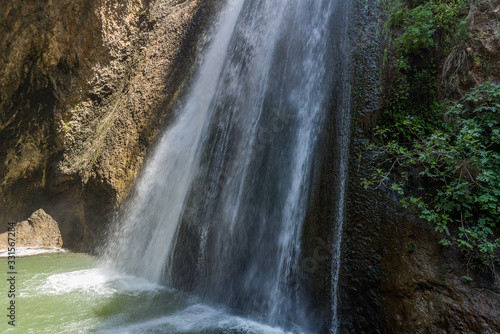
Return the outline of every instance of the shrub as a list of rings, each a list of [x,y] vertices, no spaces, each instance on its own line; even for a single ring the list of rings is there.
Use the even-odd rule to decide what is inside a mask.
[[[499,260],[495,253],[500,247],[500,238],[494,235],[494,231],[500,221],[500,84],[487,82],[466,94],[460,101],[449,106],[444,113],[447,122],[443,122],[429,136],[412,116],[407,116],[401,124],[416,138],[410,145],[404,145],[394,140],[380,147],[392,166],[389,171],[376,170],[371,178],[363,181],[365,185],[373,187],[388,186],[388,179],[395,167],[401,167],[406,171],[418,171],[421,177],[432,183],[433,190],[412,189],[408,185],[408,172],[400,173],[401,182],[392,182],[390,188],[404,196],[402,200],[403,205],[418,209],[421,217],[434,224],[436,231],[443,233],[447,236],[440,241],[444,245],[456,245],[467,257],[471,265],[481,264],[491,264]],[[388,130],[380,127],[378,136],[387,137]]]

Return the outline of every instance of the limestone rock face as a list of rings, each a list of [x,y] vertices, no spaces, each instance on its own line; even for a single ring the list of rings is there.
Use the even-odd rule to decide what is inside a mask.
[[[56,221],[42,209],[39,209],[30,216],[26,221],[18,222],[15,226],[15,239],[16,247],[53,247],[62,248],[63,242],[59,228],[59,227]],[[0,249],[4,250],[8,248],[8,232],[0,234]]]
[[[0,1],[0,127],[0,224],[23,220],[41,206],[58,221],[67,248],[88,249],[93,240],[101,238],[103,225],[108,219],[109,212],[121,203],[128,194],[142,164],[180,89],[186,82],[191,66],[199,28],[210,11],[209,0],[58,0],[46,1],[29,0],[21,2]]]

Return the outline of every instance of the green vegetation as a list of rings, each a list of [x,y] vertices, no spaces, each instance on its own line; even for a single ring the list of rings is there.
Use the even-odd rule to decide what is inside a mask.
[[[449,121],[443,123],[430,134],[426,135],[424,129],[415,122],[413,116],[408,116],[402,124],[415,139],[410,145],[404,145],[394,139],[382,147],[381,153],[388,157],[392,163],[388,171],[377,169],[373,179],[364,181],[366,186],[379,186],[387,184],[387,179],[396,167],[403,168],[399,181],[393,181],[389,187],[403,195],[402,203],[406,206],[413,206],[420,211],[421,217],[434,224],[437,231],[446,233],[447,238],[440,240],[443,245],[455,244],[467,255],[471,265],[478,263],[490,264],[495,260],[495,252],[500,249],[500,238],[495,238],[493,231],[499,221],[500,211],[500,84],[487,83],[475,89],[460,101],[448,107],[444,114]],[[413,190],[409,184],[409,171],[417,173],[429,183],[431,189],[426,192],[423,187]],[[386,137],[388,130],[380,127],[378,136]]]
[[[381,116],[381,123],[394,135],[394,139],[410,141],[414,138],[407,134],[403,125],[407,115],[412,115],[414,119],[427,133],[431,133],[434,128],[441,122],[441,107],[437,100],[437,60],[447,60],[447,67],[452,67],[462,60],[458,57],[463,56],[460,48],[453,48],[457,46],[462,46],[468,35],[467,23],[461,12],[466,4],[464,0],[433,0],[411,7],[413,3],[407,4],[401,1],[387,0],[386,6],[390,17],[385,30],[398,29],[403,31],[394,41],[398,58],[395,63],[396,78],[391,88],[387,93],[387,101],[384,112]]]
[[[468,5],[468,1],[464,0],[435,0],[425,1],[419,4],[418,1],[412,1],[408,4],[404,2],[395,2],[387,0],[393,4],[388,9],[390,18],[388,22],[389,26],[402,28],[403,32],[397,39],[398,48],[408,55],[413,54],[417,54],[434,46],[438,45],[442,46],[442,42],[457,44],[457,40],[467,37],[463,34],[466,30],[467,24],[466,19],[462,17],[461,13]]]
[[[473,89],[458,101],[437,101],[437,89],[445,89],[437,85],[437,67],[442,74],[450,64],[450,57],[457,57],[457,49],[465,44],[468,34],[464,10],[467,4],[462,0],[432,0],[425,2],[405,4],[393,1],[388,3],[389,27],[401,30],[395,41],[397,60],[395,64],[396,79],[391,88],[386,91],[386,105],[380,116],[374,143],[370,147],[384,157],[384,168],[376,169],[372,177],[363,181],[366,187],[387,187],[401,194],[403,205],[412,207],[420,211],[420,217],[435,225],[435,230],[444,234],[441,244],[457,246],[466,256],[469,266],[499,263],[500,239],[496,234],[500,219],[500,84],[488,82]],[[463,55],[459,56],[458,66],[464,63]]]

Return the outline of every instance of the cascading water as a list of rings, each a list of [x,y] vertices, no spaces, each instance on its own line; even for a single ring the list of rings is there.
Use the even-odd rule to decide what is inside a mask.
[[[336,141],[336,149],[338,158],[337,165],[338,172],[336,186],[337,193],[335,207],[335,221],[332,239],[333,241],[331,272],[332,319],[330,331],[331,334],[337,334],[340,324],[340,318],[338,313],[339,303],[339,281],[341,261],[341,252],[342,236],[345,212],[345,201],[347,188],[348,172],[349,148],[349,143],[351,127],[351,65],[344,61],[350,60],[351,44],[349,39],[348,26],[348,22],[343,22],[338,28],[341,32],[342,42],[346,47],[340,50],[336,58],[340,60],[342,68],[340,84],[338,90],[340,97],[337,106],[341,112],[337,115]],[[350,15],[346,15],[346,20],[349,16]]]
[[[334,51],[342,45],[332,45],[344,32],[347,7],[339,0],[292,1],[284,0],[230,0],[221,12],[210,43],[201,59],[189,92],[177,111],[173,122],[162,136],[148,161],[131,198],[110,238],[105,256],[119,270],[160,283],[193,292],[206,300],[227,305],[237,312],[263,318],[269,323],[289,327],[313,328],[303,307],[301,283],[298,271],[301,249],[301,233],[308,202],[313,164],[324,119],[330,108],[346,111],[346,98],[331,102],[334,80],[336,65],[343,53]],[[335,234],[340,238],[342,213],[340,212]],[[338,278],[338,260],[334,262],[333,280]],[[346,176],[346,154],[339,170]],[[337,292],[335,287],[333,313],[335,317]],[[347,142],[343,139],[342,150],[347,150]],[[344,205],[341,199],[338,204],[340,211]],[[346,189],[343,182],[340,198]]]
[[[109,252],[105,255],[119,268],[136,275],[144,277],[154,282],[160,282],[164,276],[164,271],[174,235],[178,225],[188,191],[199,163],[200,145],[203,141],[202,135],[205,130],[212,107],[211,101],[216,93],[228,46],[243,0],[232,0],[219,20],[218,32],[214,37],[211,46],[203,58],[198,77],[195,81],[186,102],[178,113],[177,118],[163,135],[146,165],[145,169],[136,186],[133,197],[121,217],[125,217],[123,221],[118,223],[110,239]]]

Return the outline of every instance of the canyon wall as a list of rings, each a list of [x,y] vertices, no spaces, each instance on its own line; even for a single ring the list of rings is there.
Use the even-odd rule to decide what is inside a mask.
[[[110,214],[126,197],[158,132],[168,118],[168,111],[187,80],[194,54],[195,40],[210,11],[209,0],[74,0],[28,1],[0,1],[0,221],[6,230],[7,222],[24,220],[41,207],[58,222],[65,247],[90,250],[93,241],[98,239]],[[500,295],[491,270],[468,272],[460,254],[437,244],[439,236],[413,212],[402,209],[390,193],[367,191],[360,186],[361,180],[376,162],[364,146],[377,120],[381,97],[377,89],[383,46],[371,43],[378,30],[377,21],[382,19],[370,5],[364,8],[367,21],[360,21],[357,27],[361,32],[353,46],[358,56],[354,107],[357,119],[351,153],[349,195],[344,229],[340,294],[341,333],[500,333]],[[320,321],[330,318],[331,272],[328,246],[334,214],[333,204],[337,154],[328,133],[338,125],[331,119],[323,137],[324,160],[318,168],[318,185],[304,231],[304,255],[303,279],[311,286],[310,312]],[[463,88],[489,79],[498,80],[500,75],[499,0],[477,6],[473,16],[473,42],[466,51],[489,61],[470,63],[470,77],[462,84]],[[460,277],[466,274],[474,279],[467,283]]]
[[[65,0],[31,1],[4,1],[0,3],[1,23],[0,32],[0,220],[4,226],[9,221],[25,220],[36,209],[42,208],[59,222],[65,247],[83,249],[102,234],[102,227],[112,209],[121,203],[127,195],[166,115],[181,86],[185,84],[193,57],[197,32],[208,12],[208,1],[198,0],[135,0],[121,1],[113,0],[73,1]]]
[[[353,104],[356,113],[351,151],[349,190],[344,230],[340,295],[341,295],[340,333],[500,333],[500,267],[469,268],[463,254],[455,247],[441,246],[438,242],[443,236],[436,232],[433,225],[419,218],[416,210],[402,208],[397,193],[381,189],[366,189],[361,185],[363,178],[369,178],[374,169],[381,168],[380,161],[368,147],[379,115],[383,107],[383,94],[379,87],[395,76],[394,69],[394,53],[381,38],[372,38],[380,35],[385,15],[374,6],[366,8],[366,22],[361,20],[359,28],[362,36],[356,52],[357,60]],[[498,24],[500,16],[500,0],[475,4],[467,14],[470,28],[469,43],[460,47],[470,55],[449,97],[458,97],[465,91],[488,80],[496,82],[500,79],[500,28]],[[443,80],[445,75],[441,72],[437,80]],[[462,277],[469,276],[471,281]],[[384,62],[384,54],[388,55]]]

